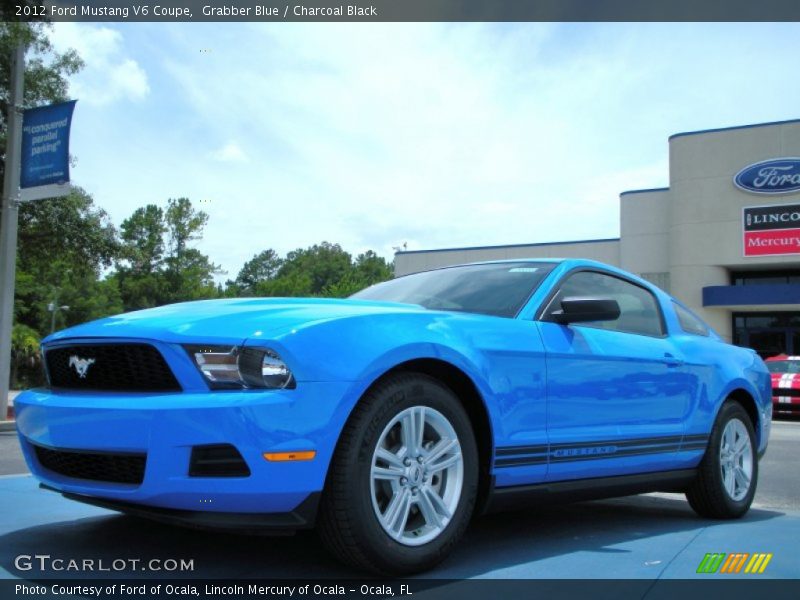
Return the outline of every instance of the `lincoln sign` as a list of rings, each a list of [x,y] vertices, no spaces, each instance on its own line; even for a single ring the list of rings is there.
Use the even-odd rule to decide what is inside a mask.
[[[743,214],[744,257],[800,254],[800,204],[786,204],[766,206],[744,207]]]

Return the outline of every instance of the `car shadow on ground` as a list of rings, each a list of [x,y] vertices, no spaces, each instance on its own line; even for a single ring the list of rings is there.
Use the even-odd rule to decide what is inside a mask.
[[[308,578],[340,578],[363,579],[365,574],[342,565],[327,553],[313,531],[282,537],[247,536],[187,529],[111,513],[99,516],[51,523],[12,531],[0,537],[0,565],[13,576],[38,578],[149,577],[224,579],[267,578],[271,579]],[[653,538],[674,534],[687,534],[723,522],[699,519],[680,496],[640,496],[560,506],[535,507],[528,510],[484,516],[474,520],[464,539],[446,563],[421,576],[427,578],[471,578],[504,571],[520,577],[517,567],[560,556],[581,553],[626,555],[633,551],[623,547],[629,543],[662,543]],[[187,572],[147,572],[126,570],[112,573],[49,572],[33,574],[19,571],[14,565],[15,556],[43,554],[66,559],[102,558],[107,566],[113,558],[162,559],[193,559],[194,570]],[[750,522],[774,519],[784,513],[753,508],[743,520]],[[533,570],[522,576],[548,577]]]
[[[704,519],[697,516],[682,495],[646,495],[557,506],[534,507],[524,512],[490,515],[477,520],[468,536],[466,549],[456,554],[456,558],[442,565],[436,573],[436,577],[455,578],[480,577],[489,572],[507,572],[498,576],[575,577],[615,577],[613,572],[598,574],[603,569],[586,569],[588,563],[598,563],[605,556],[616,555],[613,561],[604,562],[610,568],[624,564],[625,559],[637,551],[643,560],[643,548],[682,547],[703,529],[731,523],[727,521]],[[772,519],[785,515],[778,511],[752,508],[741,521],[754,522]],[[531,568],[536,562],[567,555],[581,555],[577,560],[562,561],[554,565],[559,571]],[[622,577],[631,577],[629,568]],[[514,569],[525,565],[528,569]]]

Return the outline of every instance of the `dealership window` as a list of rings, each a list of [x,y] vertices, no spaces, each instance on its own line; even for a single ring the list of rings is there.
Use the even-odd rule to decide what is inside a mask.
[[[782,354],[800,354],[800,312],[786,312],[734,313],[733,317],[734,333],[733,338],[734,344],[755,349],[764,358]]]
[[[617,320],[574,324],[576,325],[650,336],[661,336],[664,332],[660,310],[656,299],[652,293],[640,286],[617,277],[593,271],[580,271],[568,277],[561,286],[559,291],[551,302],[546,312],[549,313],[559,308],[561,299],[567,297],[596,297],[611,298],[617,301],[620,309],[620,316]]]
[[[782,270],[778,271],[763,271],[733,272],[731,276],[732,284],[736,286],[755,285],[794,284],[800,284],[800,270]]]

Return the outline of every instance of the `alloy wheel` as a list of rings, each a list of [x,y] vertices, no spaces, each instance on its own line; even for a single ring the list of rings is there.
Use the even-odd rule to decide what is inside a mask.
[[[460,443],[454,427],[442,413],[428,406],[414,406],[401,411],[387,424],[379,438],[372,457],[370,476],[372,506],[383,530],[398,543],[410,546],[422,545],[438,537],[450,522],[459,502],[464,482],[464,461]]]
[[[731,499],[738,502],[745,497],[750,489],[753,472],[753,455],[750,437],[744,423],[737,418],[733,418],[726,424],[722,434],[720,446],[720,465],[724,489]]]

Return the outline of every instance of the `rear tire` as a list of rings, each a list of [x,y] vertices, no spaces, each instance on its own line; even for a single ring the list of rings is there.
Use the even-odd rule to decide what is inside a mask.
[[[474,510],[478,485],[478,451],[468,415],[451,390],[433,378],[419,374],[396,374],[381,382],[368,392],[355,408],[340,438],[329,471],[320,509],[318,529],[322,540],[334,556],[354,566],[383,575],[405,575],[429,569],[448,556],[464,533]]]
[[[753,425],[748,414],[737,401],[727,401],[721,408],[710,437],[706,453],[698,469],[698,476],[685,493],[690,505],[700,516],[719,519],[729,519],[741,517],[750,509],[756,490],[758,475],[758,459],[756,455],[756,441]]]

